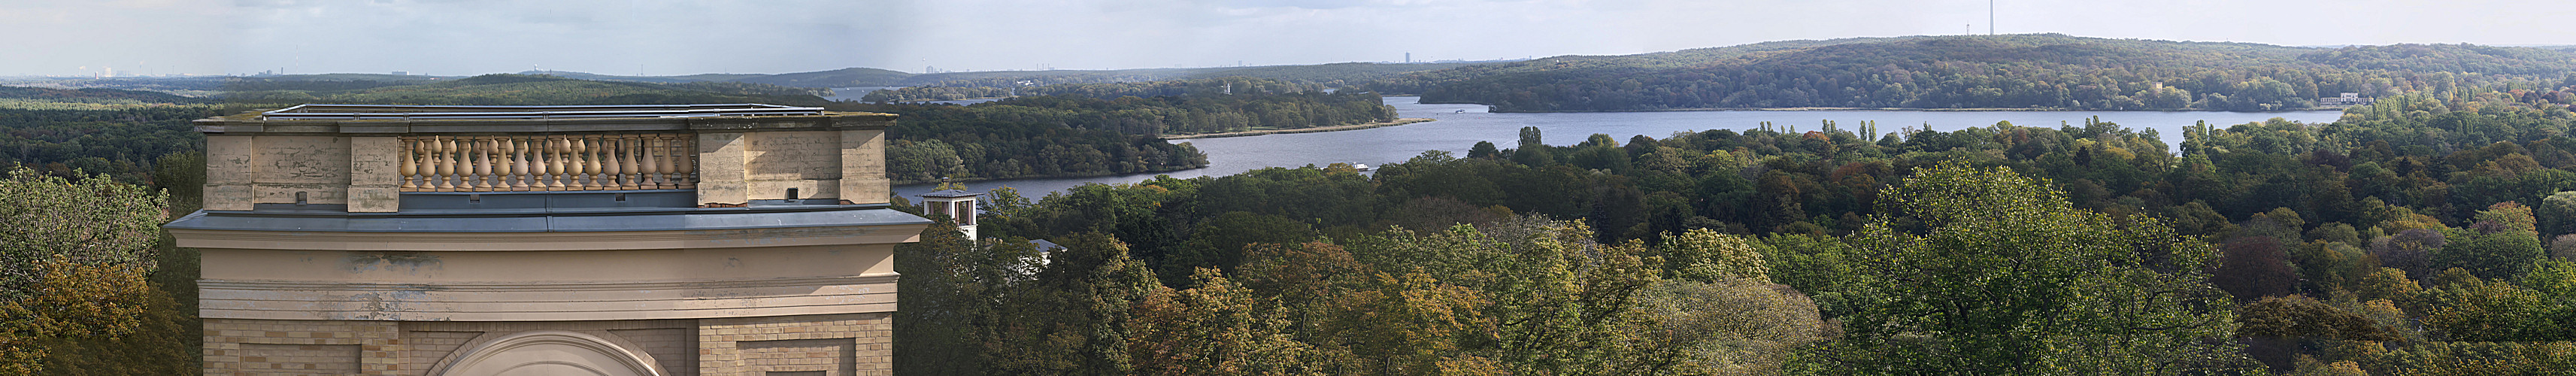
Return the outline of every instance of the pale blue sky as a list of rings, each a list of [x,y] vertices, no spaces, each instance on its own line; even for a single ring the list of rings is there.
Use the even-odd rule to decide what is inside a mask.
[[[690,1],[598,0],[509,1],[489,0],[122,0],[88,1],[0,0],[0,22],[11,34],[0,38],[0,75],[81,75],[112,67],[121,73],[241,74],[282,68],[291,73],[410,71],[416,74],[465,75],[545,68],[610,74],[781,73],[863,66],[918,72],[931,65],[947,70],[1084,69],[1295,64],[1400,60],[1410,51],[1416,60],[1523,58],[1573,54],[1625,54],[1781,40],[1961,33],[1964,25],[1986,32],[1987,1],[1815,0],[1804,1],[1604,0],[1118,0],[1072,1],[926,0],[712,0]],[[2308,45],[2435,43],[2576,45],[2576,2],[2528,1],[2002,1],[1995,4],[2001,33],[2057,32],[2081,36]]]

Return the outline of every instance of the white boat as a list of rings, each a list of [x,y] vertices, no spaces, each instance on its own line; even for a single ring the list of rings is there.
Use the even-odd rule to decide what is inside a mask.
[[[1373,168],[1369,165],[1358,163],[1351,163],[1352,167],[1357,171],[1371,171]]]

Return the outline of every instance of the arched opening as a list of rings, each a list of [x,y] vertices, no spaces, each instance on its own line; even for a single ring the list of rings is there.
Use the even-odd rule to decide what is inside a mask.
[[[452,356],[453,361],[440,366],[429,374],[444,376],[663,376],[650,365],[650,360],[597,337],[568,331],[532,331],[512,334],[460,351],[461,356]]]

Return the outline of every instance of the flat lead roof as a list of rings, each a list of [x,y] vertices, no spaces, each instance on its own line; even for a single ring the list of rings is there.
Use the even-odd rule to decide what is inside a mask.
[[[765,104],[610,105],[540,106],[384,105],[334,104],[304,104],[260,113],[263,120],[361,120],[424,119],[550,119],[708,117],[727,116],[824,116],[824,109],[819,107],[800,107]]]

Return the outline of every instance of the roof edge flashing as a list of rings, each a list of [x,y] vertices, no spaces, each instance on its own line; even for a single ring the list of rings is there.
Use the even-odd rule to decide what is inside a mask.
[[[260,112],[260,120],[371,120],[422,119],[571,119],[594,118],[635,118],[753,116],[822,116],[827,114],[824,108],[745,103],[741,104],[627,105],[499,106],[427,105],[302,104],[280,109]]]

